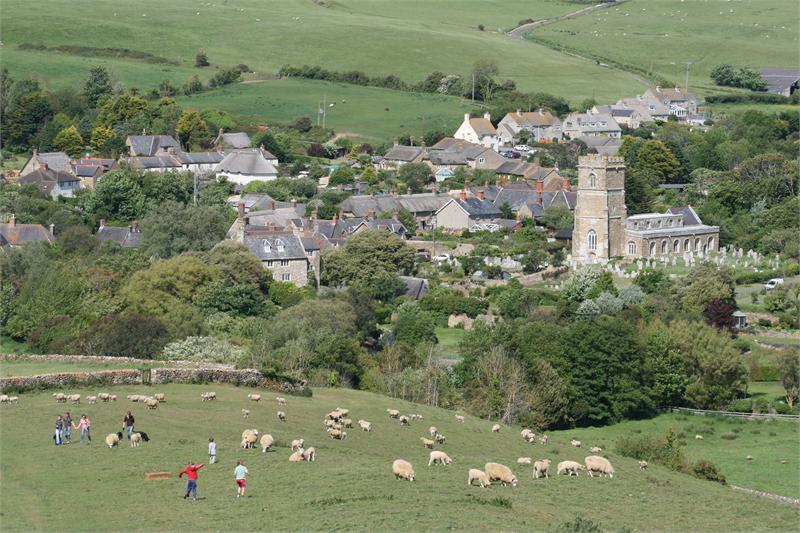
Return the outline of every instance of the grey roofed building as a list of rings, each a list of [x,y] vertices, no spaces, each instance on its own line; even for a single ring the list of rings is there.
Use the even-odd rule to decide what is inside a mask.
[[[132,168],[146,170],[165,170],[178,169],[182,168],[180,161],[175,157],[171,155],[155,155],[153,156],[135,156],[120,158],[120,162],[127,164]]]
[[[171,149],[178,151],[181,145],[171,136],[167,135],[133,135],[127,137],[126,144],[130,151],[130,156],[153,156],[162,153],[166,153]]]
[[[71,172],[70,162],[70,158],[65,152],[51,152],[39,153],[35,148],[31,157],[21,169],[20,174],[24,175],[44,167],[48,168],[55,171],[66,172]]]
[[[16,216],[12,213],[9,217],[8,222],[0,223],[0,235],[2,238],[2,245],[14,247],[23,245],[30,242],[44,241],[50,243],[54,242],[53,229],[53,225],[50,226],[50,231],[40,224],[21,224],[16,222]]]
[[[405,238],[408,229],[398,220],[394,219],[354,218],[344,219],[338,221],[337,231],[333,237],[345,237],[357,232],[361,229],[376,230],[382,230]]]
[[[565,118],[563,125],[563,132],[573,138],[581,137],[585,135],[594,136],[600,135],[621,136],[621,129],[616,121],[610,114],[604,113],[590,114],[592,113],[572,113]]]
[[[408,296],[417,299],[419,299],[427,295],[429,291],[429,283],[427,279],[408,276],[397,276],[406,286],[405,296]]]
[[[54,189],[63,184],[74,185],[74,189],[78,187],[75,183],[79,184],[80,180],[78,176],[62,171],[54,170],[43,166],[36,170],[20,177],[16,182],[20,185],[35,185],[43,194],[51,195]]]
[[[469,197],[465,199],[461,198],[452,199],[460,206],[472,217],[481,219],[498,217],[502,215],[502,211],[490,202],[489,201],[474,197]]]
[[[231,132],[227,133],[220,129],[218,135],[215,139],[213,144],[221,148],[240,149],[249,148],[251,145],[251,140],[248,134],[244,132]]]
[[[618,151],[622,144],[622,140],[618,138],[597,136],[582,136],[577,139],[581,141],[589,148],[594,149],[598,154],[605,155],[617,155]]]
[[[691,206],[680,206],[671,208],[666,212],[669,214],[683,214],[683,226],[690,226],[699,225],[703,224],[699,216]]]
[[[762,76],[767,82],[767,91],[773,93],[789,97],[800,88],[800,70],[795,69],[765,68],[760,71]]]
[[[301,240],[297,235],[289,234],[278,234],[274,232],[258,232],[256,228],[249,227],[245,229],[244,243],[260,260],[265,261],[300,259],[307,260],[307,256]]]
[[[492,203],[498,208],[506,204],[515,212],[524,204],[528,202],[535,202],[536,198],[536,194],[535,189],[531,188],[526,190],[521,190],[505,189],[501,190]]]
[[[97,239],[102,242],[110,241],[115,242],[124,248],[136,248],[140,247],[141,239],[141,233],[138,226],[138,223],[134,223],[127,227],[114,227],[106,226],[102,219],[96,234]]]
[[[384,156],[384,161],[395,161],[409,163],[421,158],[425,150],[425,147],[415,146],[396,145],[389,149]]]
[[[232,151],[226,155],[217,167],[217,172],[229,175],[236,175],[247,176],[256,178],[261,177],[268,178],[277,176],[277,170],[270,159],[275,157],[265,150],[255,149],[242,149]]]
[[[224,153],[215,151],[207,152],[184,152],[180,151],[175,154],[175,158],[183,165],[201,165],[218,164],[224,159],[225,155]]]

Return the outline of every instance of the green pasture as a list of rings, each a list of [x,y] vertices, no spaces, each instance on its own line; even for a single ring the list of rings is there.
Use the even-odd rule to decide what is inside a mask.
[[[685,531],[787,531],[797,527],[800,509],[736,492],[721,485],[672,472],[655,465],[642,472],[635,461],[614,454],[611,438],[634,426],[660,431],[675,417],[604,428],[551,433],[548,446],[526,444],[519,436],[519,427],[504,427],[498,435],[490,431],[492,422],[469,417],[459,424],[453,413],[358,391],[317,389],[313,398],[288,397],[287,422],[277,422],[274,394],[264,390],[265,400],[258,405],[245,398],[250,390],[215,384],[95,388],[69,390],[86,395],[106,390],[122,398],[116,403],[74,406],[54,403],[51,391],[21,395],[18,405],[3,404],[0,420],[0,517],[4,531],[233,531],[256,530],[297,531],[484,531],[488,530],[551,531],[557,525],[582,515],[610,530]],[[791,492],[785,484],[798,479],[796,452],[789,465],[771,466],[797,437],[796,424],[739,424],[743,431],[739,441],[721,441],[708,432],[703,444],[689,443],[689,452],[718,461],[725,472],[739,455],[752,452],[757,460],[741,467],[753,469],[743,484],[756,487],[762,478],[772,480],[768,487],[777,492]],[[582,460],[589,451],[570,447],[569,438],[580,437],[586,446],[601,445],[616,468],[614,479],[563,476],[533,481],[530,467],[516,464],[517,457]],[[91,445],[54,446],[51,438],[54,416],[67,410],[90,415],[94,439]],[[493,486],[487,489],[467,486],[467,470],[493,460],[510,465],[519,479],[518,487]],[[337,406],[349,408],[352,419],[366,418],[375,424],[371,434],[352,428],[346,441],[329,440],[322,426],[323,415]],[[212,435],[218,442],[219,463],[200,470],[199,502],[182,500],[185,481],[174,477],[190,460],[207,463],[207,441]],[[111,450],[102,443],[107,434],[119,431],[124,413],[130,409],[136,418],[136,428],[149,434],[151,441],[136,449],[123,444]],[[433,424],[449,439],[442,448],[454,459],[451,466],[427,467],[428,452],[419,442]],[[239,449],[241,431],[254,427],[275,437],[274,452]],[[315,463],[288,463],[290,440],[301,437],[318,451]],[[168,400],[153,412],[124,400],[126,394],[165,392]],[[237,501],[232,475],[235,462],[241,458],[249,466],[248,497]],[[412,462],[417,474],[417,482],[397,481],[391,473],[391,462],[399,457]],[[405,428],[387,417],[387,407],[424,415],[424,420]],[[168,480],[145,481],[145,472],[168,471],[174,475]],[[209,389],[218,392],[217,402],[201,402],[200,393]],[[242,419],[241,408],[251,409],[250,419]],[[717,436],[727,423],[714,421]],[[691,419],[681,425],[713,422]],[[723,462],[723,454],[731,455],[731,463]],[[739,474],[726,472],[737,483]]]
[[[47,361],[32,359],[23,359],[10,361],[0,360],[0,377],[19,376],[67,372],[80,372],[106,370],[135,369],[145,367],[163,367],[164,363],[157,361],[147,361],[143,360],[139,363],[121,362],[79,361]]]

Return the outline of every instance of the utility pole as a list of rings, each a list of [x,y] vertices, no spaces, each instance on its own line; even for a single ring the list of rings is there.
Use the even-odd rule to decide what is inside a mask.
[[[199,202],[199,178],[198,173],[194,172],[193,183],[193,194],[194,206],[197,207]]]
[[[325,129],[326,118],[327,112],[327,106],[326,95],[325,93],[323,101],[322,122],[322,128]]]
[[[474,105],[475,97],[475,75],[473,72],[472,77],[472,102]]]
[[[688,94],[689,76],[689,69],[692,64],[693,64],[690,60],[689,62],[686,62],[685,89],[686,94]]]

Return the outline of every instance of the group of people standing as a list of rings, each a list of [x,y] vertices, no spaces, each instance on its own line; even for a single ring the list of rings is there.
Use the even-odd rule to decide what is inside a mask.
[[[55,422],[54,445],[71,444],[72,429],[80,430],[80,438],[82,445],[84,442],[91,444],[91,435],[90,431],[91,423],[87,415],[83,414],[76,425],[68,411],[65,415],[58,415]]]
[[[197,501],[197,489],[198,471],[203,468],[205,464],[196,465],[195,463],[190,461],[186,467],[178,474],[181,479],[185,473],[187,476],[187,484],[184,499],[192,496],[193,501]],[[249,472],[243,461],[238,460],[234,472],[234,479],[237,489],[236,498],[244,497],[246,489],[246,479]],[[215,464],[217,457],[217,446],[213,437],[210,437],[208,446],[209,464]]]

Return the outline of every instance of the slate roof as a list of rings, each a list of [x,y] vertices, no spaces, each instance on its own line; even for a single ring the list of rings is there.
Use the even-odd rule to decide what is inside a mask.
[[[564,130],[571,130],[576,129],[583,133],[590,133],[595,132],[599,133],[610,132],[619,132],[621,129],[614,118],[610,114],[604,113],[593,114],[587,113],[572,113],[565,119],[564,126]]]
[[[255,176],[277,176],[277,170],[273,164],[268,159],[267,154],[273,158],[272,154],[264,150],[254,149],[244,149],[233,151],[227,154],[217,167],[217,172]]]
[[[618,151],[622,144],[622,140],[616,138],[592,136],[581,136],[577,139],[585,143],[588,148],[592,148],[596,150],[598,154],[605,155],[617,155]]]
[[[398,196],[389,195],[352,196],[342,201],[341,208],[346,212],[352,213],[354,217],[365,217],[371,212],[376,215],[381,213],[390,212],[404,208],[415,215],[426,213],[433,213],[443,206],[450,198],[445,194],[427,193],[403,195]]]
[[[534,190],[518,190],[502,189],[493,202],[498,208],[505,204],[507,204],[513,211],[517,211],[523,204],[531,202],[535,204],[536,195]]]
[[[110,170],[114,164],[115,160],[111,158],[81,158],[76,160],[72,161],[73,166],[76,165],[97,166],[101,166],[105,170]]]
[[[459,198],[453,199],[460,206],[472,217],[484,218],[497,217],[503,214],[501,210],[487,200],[480,200],[479,198],[471,197],[464,200]]]
[[[0,237],[2,237],[1,245],[19,246],[31,242],[44,241],[52,243],[54,239],[48,230],[40,224],[27,224],[13,223],[0,223]]]
[[[65,152],[49,152],[45,153],[37,153],[36,158],[40,164],[46,164],[49,169],[66,172],[70,170],[70,158]]]
[[[481,117],[482,118],[470,118],[469,122],[475,132],[479,137],[484,136],[491,136],[496,135],[496,130],[490,121],[485,118]]]
[[[276,260],[295,260],[299,259],[308,260],[301,239],[296,235],[279,232],[265,228],[261,229],[257,228],[249,227],[245,229],[244,243],[261,261]]]
[[[407,276],[399,276],[399,278],[406,286],[406,290],[405,295],[416,299],[424,297],[428,294],[428,280],[423,278],[419,278]]]
[[[145,169],[178,168],[181,168],[181,164],[179,160],[171,155],[159,155],[155,156],[136,156],[121,158],[120,161],[129,164],[132,168]]]
[[[185,165],[200,164],[218,164],[224,159],[225,154],[221,152],[214,151],[210,152],[177,152],[174,157],[181,163]]]
[[[54,187],[58,184],[76,182],[80,181],[80,178],[66,172],[52,170],[48,168],[47,171],[41,168],[22,176],[18,179],[17,183],[21,185],[34,185],[42,192],[46,194],[50,194]]]
[[[101,242],[112,241],[117,243],[124,248],[139,248],[141,240],[141,232],[135,227],[121,227],[101,226],[97,231],[96,236]]]
[[[790,91],[790,88],[800,82],[800,70],[794,69],[766,68],[761,70],[761,75],[767,82],[767,91],[773,93],[784,94]]]
[[[82,178],[95,177],[100,175],[105,171],[101,165],[76,165],[78,164],[72,166],[72,170],[75,175]]]
[[[511,120],[521,127],[548,127],[560,123],[559,119],[548,111],[539,110],[532,112],[523,112],[519,113],[515,112],[510,112],[505,115],[504,120]]]
[[[345,219],[337,221],[341,228],[341,233],[347,235],[351,234],[356,231],[359,227],[363,226],[371,230],[383,230],[401,236],[407,234],[407,229],[400,221],[393,219],[367,219],[356,217]]]
[[[132,135],[127,138],[127,144],[131,151],[131,155],[136,156],[153,156],[160,150],[166,150],[173,147],[176,150],[180,150],[180,145],[174,138],[168,135]]]
[[[701,225],[703,224],[699,216],[691,206],[682,206],[680,207],[674,207],[669,209],[666,213],[673,214],[682,214],[684,221],[684,227],[688,226]]]
[[[397,145],[388,150],[384,156],[383,160],[410,162],[419,157],[423,153],[425,149],[419,146],[409,146]]]
[[[670,102],[677,102],[693,100],[695,99],[691,94],[684,91],[677,87],[674,88],[670,87],[660,87],[656,86],[649,89],[650,93],[658,97],[662,101],[666,100]]]
[[[251,140],[248,134],[244,132],[231,132],[229,133],[222,133],[222,135],[217,137],[216,144],[220,144],[225,147],[236,149],[250,148],[251,144]]]

